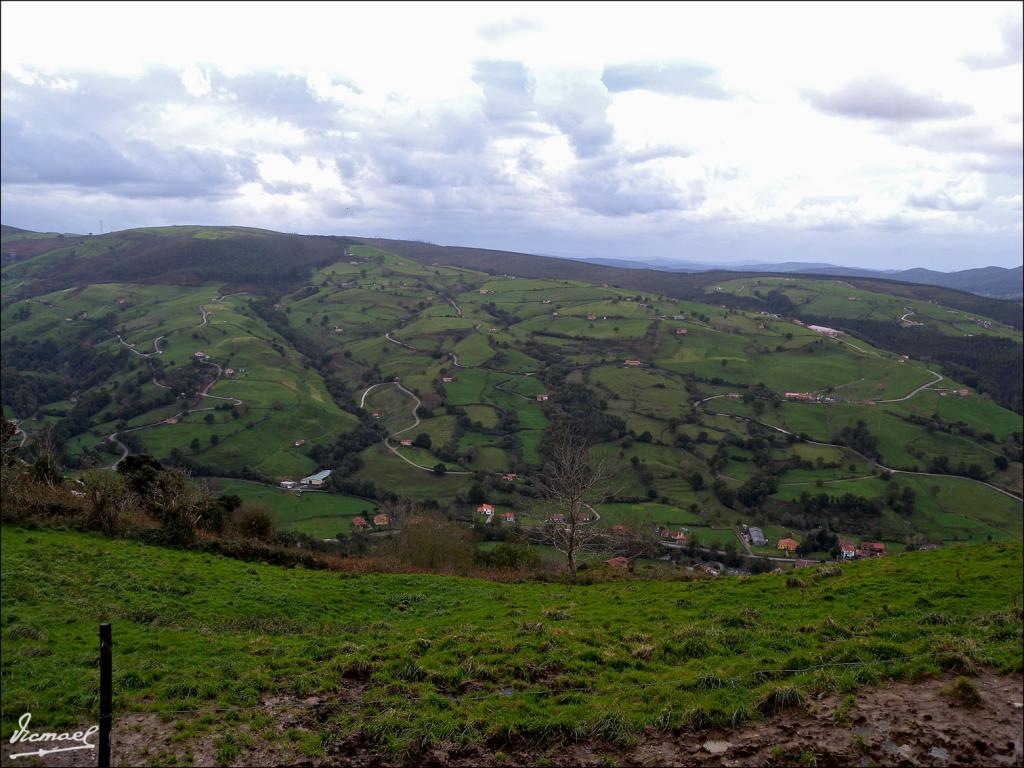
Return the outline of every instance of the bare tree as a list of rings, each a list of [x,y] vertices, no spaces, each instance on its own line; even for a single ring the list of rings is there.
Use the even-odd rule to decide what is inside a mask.
[[[648,513],[636,513],[627,516],[620,524],[612,527],[610,531],[612,549],[617,555],[626,558],[630,573],[634,570],[636,560],[642,557],[651,557],[656,556],[659,550],[659,541],[654,524]]]
[[[540,522],[533,532],[535,538],[551,546],[563,555],[571,577],[575,580],[581,555],[609,551],[609,539],[597,524],[598,514],[594,506],[607,498],[611,484],[617,473],[617,465],[607,456],[591,458],[589,440],[579,430],[564,426],[552,433],[544,474],[539,484],[542,495],[555,511]]]

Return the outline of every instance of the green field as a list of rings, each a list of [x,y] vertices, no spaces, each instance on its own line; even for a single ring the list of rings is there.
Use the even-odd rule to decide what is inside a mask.
[[[419,755],[425,743],[504,744],[509,736],[541,744],[580,741],[622,743],[645,729],[730,727],[770,714],[777,699],[847,693],[891,679],[911,679],[977,665],[1020,674],[1022,666],[1020,613],[1022,561],[1020,546],[980,545],[844,565],[840,575],[827,579],[803,571],[804,589],[787,589],[785,575],[707,581],[615,581],[587,586],[537,583],[504,584],[453,577],[343,574],[280,568],[81,534],[3,527],[3,727],[10,732],[23,711],[51,729],[69,728],[94,720],[97,697],[96,625],[105,620],[114,626],[114,732],[136,713],[157,715],[161,724],[148,757],[153,763],[191,762],[200,742],[215,744],[213,762],[245,762],[270,742],[292,759],[337,760],[336,745],[356,735],[389,759]],[[293,731],[275,730],[265,713],[272,702],[286,701],[294,714],[314,705],[319,715]]]

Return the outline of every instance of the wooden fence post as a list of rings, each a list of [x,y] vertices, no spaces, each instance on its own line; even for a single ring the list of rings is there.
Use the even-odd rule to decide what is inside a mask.
[[[98,762],[99,768],[110,768],[110,734],[112,723],[112,635],[110,623],[100,624],[99,630],[100,640],[100,701],[99,724],[99,755]]]

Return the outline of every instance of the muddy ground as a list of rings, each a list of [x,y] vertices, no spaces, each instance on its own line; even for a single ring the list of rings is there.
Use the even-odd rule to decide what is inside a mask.
[[[783,713],[733,731],[684,732],[674,735],[652,732],[641,734],[634,745],[624,748],[608,744],[580,743],[540,747],[526,744],[502,746],[473,745],[461,749],[437,747],[405,757],[407,765],[496,766],[500,765],[667,766],[1024,766],[1024,678],[982,674],[971,679],[981,699],[974,705],[952,700],[944,692],[955,679],[950,677],[910,683],[897,683],[860,692],[850,707],[840,695],[810,701],[805,709]],[[288,728],[316,729],[315,723],[353,696],[351,689],[339,699],[270,697],[261,706],[282,736],[270,744],[242,727],[235,740],[243,744],[227,763],[234,765],[321,765],[376,766],[399,765],[402,761],[382,757],[357,736],[332,746],[322,758],[311,761],[294,752],[284,734]],[[226,757],[216,746],[226,732],[220,729],[196,741],[175,740],[175,726],[153,715],[135,714],[117,718],[112,739],[113,765],[179,764],[214,765]],[[10,758],[25,745],[10,745],[5,734],[2,750],[4,766],[95,766],[96,754],[90,750],[46,756]]]

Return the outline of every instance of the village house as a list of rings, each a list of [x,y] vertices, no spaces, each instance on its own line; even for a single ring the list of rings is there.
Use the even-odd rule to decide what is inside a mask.
[[[537,394],[536,396],[536,400],[540,402],[548,401],[549,397],[547,394]]]
[[[542,302],[542,304],[549,304],[551,303],[551,299],[543,299]]]
[[[552,312],[552,317],[559,317],[559,313],[557,311],[553,311],[555,312]]]
[[[281,481],[280,484],[281,487],[287,489],[294,489],[298,484],[294,481],[286,479]]]
[[[402,439],[400,442],[401,445],[406,447],[410,447],[414,444],[413,443],[412,439]]]
[[[488,517],[492,516],[494,513],[494,509],[492,505],[485,503],[478,505],[476,509],[477,514],[481,514]]]
[[[502,475],[502,479],[508,482],[512,482],[517,480],[518,476],[516,473],[510,473],[506,473]]]
[[[565,518],[563,514],[559,513],[555,513],[548,517],[547,520],[550,523],[564,523]]]
[[[878,542],[862,542],[859,549],[860,556],[865,558],[874,557],[880,557],[885,555],[885,547],[884,543]]]
[[[379,411],[373,411],[371,415],[374,419],[379,419],[383,418],[383,414]]]
[[[334,326],[332,330],[332,331],[335,335],[339,335],[343,333],[344,331],[343,327],[338,326]]]
[[[684,328],[676,328],[674,332],[675,332],[676,335],[686,335],[688,334],[688,330]]]
[[[369,526],[365,518],[361,516],[357,516],[352,519],[351,523],[351,527],[359,529]]]
[[[587,316],[587,320],[590,321],[595,321],[597,320],[597,316],[593,314],[588,314]]]
[[[740,397],[739,393],[734,392],[730,392],[725,396],[731,399],[740,399]]]
[[[301,484],[315,487],[321,487],[327,478],[331,475],[331,470],[327,469],[328,470],[321,470],[316,473],[306,477],[301,480]]]
[[[234,376],[236,372],[235,369],[231,368],[226,368],[223,372],[225,376],[230,377]]]
[[[786,399],[802,401],[813,401],[817,398],[814,394],[806,392],[785,392],[784,395]]]
[[[851,541],[843,539],[839,539],[838,544],[841,559],[854,559],[857,555],[857,551],[855,546]]]
[[[641,366],[642,362],[637,359],[624,359],[624,365],[628,367],[634,367]]]
[[[206,359],[208,357],[206,353],[202,351],[198,351],[193,354],[195,359],[202,360]]]
[[[388,527],[390,524],[389,516],[383,513],[375,515],[373,519],[373,523],[375,527]]]
[[[777,549],[788,553],[795,552],[799,545],[799,542],[791,538],[781,538],[777,544]]]
[[[305,439],[299,439],[294,441],[293,445],[295,446],[293,447],[300,447],[306,443]]]
[[[454,381],[454,377],[450,376],[442,376],[440,380],[444,383],[451,383]]]
[[[515,517],[514,513],[510,512],[502,513],[501,518],[502,522],[507,523],[515,523]]]

